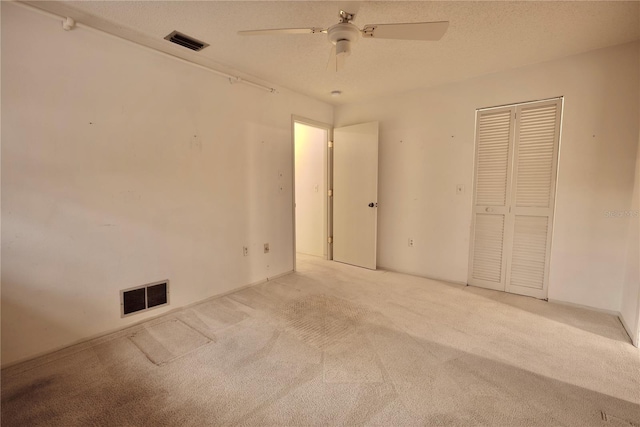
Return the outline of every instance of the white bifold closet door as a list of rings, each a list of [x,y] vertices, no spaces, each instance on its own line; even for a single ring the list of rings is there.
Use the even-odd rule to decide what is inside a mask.
[[[469,284],[545,299],[547,295],[558,152],[561,109],[561,99],[550,100],[478,111],[476,135],[476,156],[474,190],[474,200],[469,273]]]

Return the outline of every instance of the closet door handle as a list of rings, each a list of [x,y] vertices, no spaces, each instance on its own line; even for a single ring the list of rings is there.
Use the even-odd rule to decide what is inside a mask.
[[[489,207],[487,207],[486,209],[485,207],[485,212],[491,213],[492,211],[493,213],[493,208]]]

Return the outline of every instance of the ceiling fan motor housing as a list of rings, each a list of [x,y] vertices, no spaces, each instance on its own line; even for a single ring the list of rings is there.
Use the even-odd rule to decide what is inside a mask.
[[[337,46],[340,41],[352,42],[357,42],[361,36],[361,31],[353,24],[346,22],[344,23],[339,23],[328,28],[327,32],[329,40],[335,45]]]

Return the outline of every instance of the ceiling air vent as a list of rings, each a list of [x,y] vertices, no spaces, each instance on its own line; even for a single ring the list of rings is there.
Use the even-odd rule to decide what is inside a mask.
[[[124,317],[137,312],[144,311],[157,307],[169,304],[169,280],[152,283],[142,286],[121,291],[121,316]]]
[[[174,31],[167,35],[164,39],[195,51],[199,51],[208,46],[209,44],[202,42],[191,37],[181,33],[177,31]]]

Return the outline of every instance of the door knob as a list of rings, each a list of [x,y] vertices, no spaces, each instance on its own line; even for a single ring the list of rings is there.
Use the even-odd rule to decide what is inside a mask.
[[[377,207],[377,203],[372,202],[368,204],[368,206],[374,208],[372,207]]]

